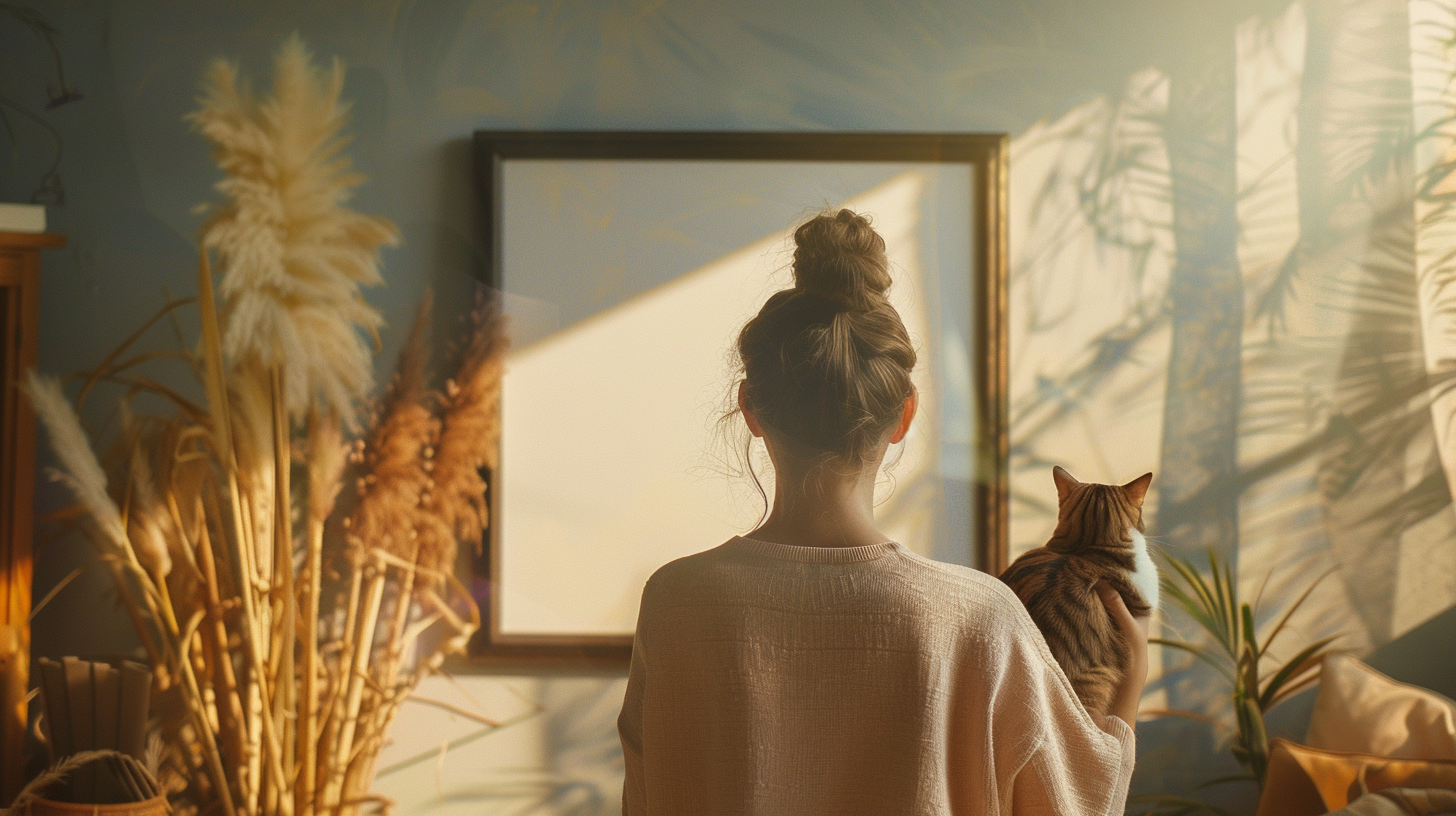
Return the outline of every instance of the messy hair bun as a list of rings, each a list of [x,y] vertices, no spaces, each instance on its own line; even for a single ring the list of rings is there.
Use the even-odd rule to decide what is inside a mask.
[[[835,213],[818,215],[795,230],[794,287],[775,293],[739,334],[738,349],[743,366],[746,402],[761,424],[811,452],[858,466],[866,465],[886,433],[895,425],[913,388],[910,377],[917,356],[904,325],[885,294],[891,283],[884,241],[865,217],[844,208]]]
[[[884,240],[871,226],[866,218],[847,209],[841,209],[836,215],[817,217],[801,225],[795,232],[794,274],[796,289],[817,295],[852,310],[865,311],[887,304],[885,293],[891,284]]]

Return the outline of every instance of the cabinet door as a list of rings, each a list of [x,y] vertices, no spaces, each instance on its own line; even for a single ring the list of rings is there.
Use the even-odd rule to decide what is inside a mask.
[[[38,283],[41,246],[58,245],[53,236],[27,236],[13,240],[11,236],[0,234],[0,803],[7,803],[18,792],[24,771],[23,750],[27,723],[32,565],[32,527],[35,456],[34,412],[17,387],[20,373],[35,366],[38,329]]]

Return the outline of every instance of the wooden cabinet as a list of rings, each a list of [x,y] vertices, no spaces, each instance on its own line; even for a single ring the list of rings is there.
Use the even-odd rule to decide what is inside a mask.
[[[22,754],[26,729],[29,670],[35,444],[35,419],[29,404],[16,386],[21,372],[36,365],[39,320],[38,293],[41,249],[63,246],[63,235],[0,232],[0,378],[4,378],[0,394],[0,716],[0,804],[8,804],[20,788],[24,766]]]

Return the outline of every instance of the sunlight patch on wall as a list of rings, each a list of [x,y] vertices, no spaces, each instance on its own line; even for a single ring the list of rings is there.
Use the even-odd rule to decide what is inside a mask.
[[[1409,4],[1413,103],[1414,156],[1416,177],[1431,180],[1415,201],[1416,237],[1415,255],[1425,368],[1434,378],[1448,376],[1456,367],[1456,215],[1452,197],[1456,192],[1456,104],[1456,55],[1451,46],[1456,33],[1456,7],[1445,0],[1414,0]],[[1395,627],[1404,632],[1456,603],[1456,559],[1451,542],[1453,507],[1448,506],[1431,521],[1444,527],[1405,550],[1401,566],[1402,592],[1395,611]],[[1430,407],[1436,446],[1431,455],[1440,457],[1439,466],[1446,478],[1448,495],[1456,497],[1456,389],[1434,399]],[[1429,472],[1431,468],[1417,468],[1417,472]]]
[[[1321,337],[1319,333],[1333,326],[1308,298],[1284,297],[1284,291],[1296,284],[1300,228],[1298,112],[1305,57],[1306,24],[1303,5],[1296,3],[1275,19],[1252,18],[1237,29],[1237,130],[1239,253],[1244,282],[1246,323],[1243,338],[1243,402],[1240,419],[1239,467],[1249,469],[1307,440],[1326,418],[1339,335]],[[1318,576],[1335,566],[1318,487],[1318,460],[1311,457],[1245,485],[1240,502],[1239,589],[1245,599],[1261,598],[1262,619],[1277,618]],[[1291,623],[1285,642],[1298,645],[1345,629],[1360,633],[1351,647],[1368,648],[1361,621],[1341,581],[1327,578]]]
[[[1173,259],[1167,155],[1157,121],[1167,104],[1167,80],[1151,69],[1130,78],[1121,97],[1095,99],[1051,123],[1039,124],[1012,140],[1010,207],[1011,283],[1010,326],[1011,490],[1011,557],[1045,543],[1056,523],[1056,496],[1050,469],[1060,463],[1083,481],[1120,484],[1158,467],[1170,332],[1162,304]],[[1145,519],[1156,517],[1156,489],[1144,508]]]

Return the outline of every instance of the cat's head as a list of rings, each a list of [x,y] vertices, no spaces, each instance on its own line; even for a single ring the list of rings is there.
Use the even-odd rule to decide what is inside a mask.
[[[1141,507],[1154,474],[1148,473],[1122,485],[1109,485],[1080,482],[1059,465],[1052,469],[1058,493],[1058,523],[1052,542],[1110,547],[1131,545],[1130,530],[1142,532],[1143,528]]]

